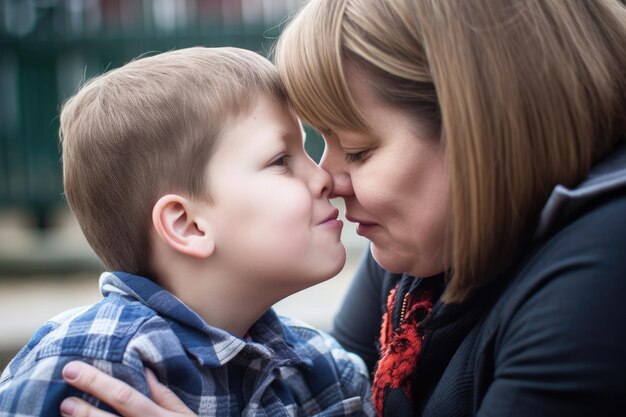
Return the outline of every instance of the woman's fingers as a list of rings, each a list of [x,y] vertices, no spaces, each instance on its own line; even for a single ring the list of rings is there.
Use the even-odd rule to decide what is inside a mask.
[[[112,377],[92,366],[81,362],[69,362],[63,369],[62,373],[65,380],[71,385],[99,399],[123,414],[125,417],[140,417],[150,410],[145,403],[152,403],[150,400],[134,389],[127,384]],[[126,415],[123,413],[131,411]]]
[[[60,409],[62,417],[116,417],[115,415],[102,410],[98,409],[92,405],[80,399],[73,397],[65,399],[61,404]]]
[[[159,392],[161,405],[176,404],[176,409],[163,408],[127,384],[110,376],[94,367],[81,362],[70,362],[64,368],[62,373],[66,382],[78,389],[92,395],[108,405],[125,417],[144,417],[148,415],[155,417],[170,417],[193,416],[188,409],[179,403],[179,399],[173,400],[174,394],[165,387],[161,385],[156,381],[148,382]],[[107,417],[111,415],[98,410],[91,405],[84,403],[77,403],[81,406],[75,409],[84,414],[64,414],[65,416],[80,417]],[[169,396],[164,392],[169,391]]]

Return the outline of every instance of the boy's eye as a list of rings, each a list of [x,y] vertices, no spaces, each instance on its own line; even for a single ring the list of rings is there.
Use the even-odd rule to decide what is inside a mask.
[[[367,152],[368,151],[359,151],[361,152],[349,153],[345,153],[345,159],[348,164],[353,163],[361,162],[365,159]]]
[[[269,166],[275,166],[284,167],[288,166],[290,155],[284,154],[282,154],[271,162]]]

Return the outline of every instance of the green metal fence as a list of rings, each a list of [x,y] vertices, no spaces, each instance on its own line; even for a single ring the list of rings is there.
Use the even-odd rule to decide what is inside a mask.
[[[51,8],[44,17],[40,16],[33,30],[25,34],[0,31],[0,207],[18,207],[29,211],[40,228],[47,227],[50,211],[63,204],[61,171],[58,138],[58,113],[61,103],[74,92],[80,82],[104,71],[121,65],[138,55],[197,45],[212,46],[237,46],[267,54],[279,32],[278,24],[237,21],[226,23],[222,20],[207,18],[166,30],[158,30],[143,18],[140,24],[111,27],[102,24],[98,30],[68,30],[64,25],[71,26],[71,19],[58,18],[60,12]],[[314,131],[308,129],[307,149],[315,159],[319,159],[323,148],[321,140]],[[0,20],[10,21],[6,7],[0,11]]]

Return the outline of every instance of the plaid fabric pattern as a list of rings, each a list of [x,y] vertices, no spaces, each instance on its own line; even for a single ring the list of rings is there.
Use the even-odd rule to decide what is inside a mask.
[[[61,371],[64,365],[73,360],[82,360],[126,382],[147,395],[148,391],[143,368],[150,368],[161,382],[167,385],[193,410],[201,416],[316,416],[320,417],[373,415],[367,371],[361,359],[343,350],[334,339],[324,333],[296,320],[279,317],[270,309],[250,329],[250,340],[244,340],[209,325],[173,295],[146,278],[118,272],[103,274],[100,279],[100,288],[104,298],[94,305],[72,310],[55,317],[41,327],[7,367],[0,378],[0,416],[58,416],[60,402],[69,395],[79,396],[106,410],[111,410],[95,399],[72,388],[63,381]]]

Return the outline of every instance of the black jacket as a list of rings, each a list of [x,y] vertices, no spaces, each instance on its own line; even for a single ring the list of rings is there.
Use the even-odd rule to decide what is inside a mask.
[[[414,373],[414,412],[397,402],[398,409],[385,409],[385,415],[462,416],[516,416],[525,417],[626,415],[626,147],[622,147],[596,166],[587,179],[573,190],[557,186],[541,212],[541,220],[531,247],[517,263],[490,284],[479,290],[465,303],[458,305],[436,304],[430,317],[424,322],[425,338],[421,357]],[[443,278],[417,279],[407,275],[392,274],[382,269],[368,253],[364,257],[355,279],[335,321],[332,333],[348,349],[361,355],[372,370],[378,357],[376,344],[386,293],[400,280],[402,292],[436,279],[443,284]]]

